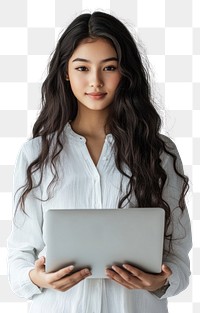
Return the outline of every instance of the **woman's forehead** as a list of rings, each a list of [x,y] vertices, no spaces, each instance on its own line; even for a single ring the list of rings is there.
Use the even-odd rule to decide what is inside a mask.
[[[81,57],[77,54],[89,55],[96,57],[95,56],[101,56],[101,58],[103,58],[109,54],[109,57],[116,56],[117,56],[116,50],[115,49],[109,40],[99,37],[94,39],[92,38],[86,38],[82,40],[81,41],[78,45],[74,51],[73,56],[77,56]],[[95,55],[94,54],[95,51]]]

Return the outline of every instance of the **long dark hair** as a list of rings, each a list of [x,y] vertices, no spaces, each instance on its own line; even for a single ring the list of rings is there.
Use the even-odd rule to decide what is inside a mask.
[[[166,221],[165,236],[170,222],[170,206],[162,197],[163,189],[167,179],[167,175],[161,164],[161,152],[169,154],[173,159],[174,171],[184,181],[179,201],[179,206],[183,212],[185,205],[185,195],[188,189],[188,178],[178,170],[176,163],[177,157],[169,148],[160,135],[161,119],[155,108],[151,95],[149,79],[149,75],[133,37],[124,24],[115,17],[103,12],[95,12],[91,14],[81,14],[69,25],[60,38],[48,66],[48,74],[42,86],[42,108],[39,116],[33,128],[33,138],[41,136],[41,150],[39,155],[27,168],[27,181],[19,201],[21,208],[25,212],[24,204],[28,193],[42,183],[43,175],[45,167],[48,163],[55,176],[48,187],[54,186],[59,179],[56,164],[63,147],[62,133],[66,123],[75,119],[77,112],[77,101],[66,78],[66,71],[69,59],[82,39],[89,38],[104,38],[111,42],[117,53],[119,61],[119,69],[122,75],[120,82],[117,88],[114,100],[110,107],[110,114],[107,122],[110,132],[114,136],[115,160],[117,169],[124,175],[128,177],[129,181],[126,195],[121,198],[118,204],[118,208],[123,208],[123,204],[128,200],[134,191],[139,207],[162,207],[166,214]],[[40,171],[40,180],[35,186],[32,177],[35,171]],[[124,169],[124,163],[130,170],[130,176]]]

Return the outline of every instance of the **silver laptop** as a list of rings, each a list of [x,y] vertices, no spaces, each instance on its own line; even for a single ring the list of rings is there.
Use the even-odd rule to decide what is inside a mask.
[[[145,272],[156,273],[160,273],[161,271],[163,248],[165,211],[160,208],[130,208],[126,209],[72,209],[60,210],[56,209],[47,211],[45,218],[45,226],[44,230],[45,234],[47,247],[46,264],[46,272],[53,272],[69,265],[75,265],[74,271],[87,267],[91,269],[93,275],[89,278],[106,278],[105,273],[105,268],[109,268],[114,264],[121,266],[124,263],[128,263],[139,268]]]

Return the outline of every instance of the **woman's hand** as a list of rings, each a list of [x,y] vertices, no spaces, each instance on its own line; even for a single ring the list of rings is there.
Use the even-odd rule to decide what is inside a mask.
[[[123,269],[117,266],[112,266],[112,270],[110,269],[106,269],[106,275],[111,279],[129,289],[144,289],[150,291],[155,291],[164,286],[165,283],[167,279],[172,273],[170,269],[170,268],[165,265],[162,265],[162,272],[159,274],[152,274],[146,273],[128,264],[123,264]]]
[[[91,275],[91,272],[86,268],[79,271],[70,275],[70,274],[74,267],[73,266],[69,266],[58,271],[53,273],[46,273],[45,270],[45,259],[46,258],[42,257],[35,262],[35,268],[29,272],[30,279],[31,279],[34,284],[41,288],[50,288],[61,291],[66,291],[74,286],[87,277]]]

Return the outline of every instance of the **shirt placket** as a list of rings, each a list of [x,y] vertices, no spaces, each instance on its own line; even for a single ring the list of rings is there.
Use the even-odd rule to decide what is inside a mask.
[[[99,209],[102,208],[102,197],[101,182],[100,175],[96,173],[95,177],[94,178],[94,207],[95,209]]]
[[[81,140],[80,142],[80,146],[82,155],[86,169],[91,178],[91,180],[90,182],[92,185],[93,194],[91,196],[92,201],[91,205],[94,209],[98,208],[102,208],[102,196],[101,183],[101,179],[100,174],[97,168],[94,164],[92,160],[86,145],[85,140]]]
[[[91,176],[92,176],[93,186],[93,192],[94,190],[93,197],[93,202],[92,204],[94,209],[101,209],[103,205],[102,192],[101,179],[101,175],[103,175],[106,170],[106,165],[108,161],[108,152],[109,148],[107,138],[104,143],[103,149],[99,159],[98,164],[99,165],[95,166],[90,154],[86,145],[86,141],[85,140],[81,141],[82,154],[84,158],[86,164]]]

